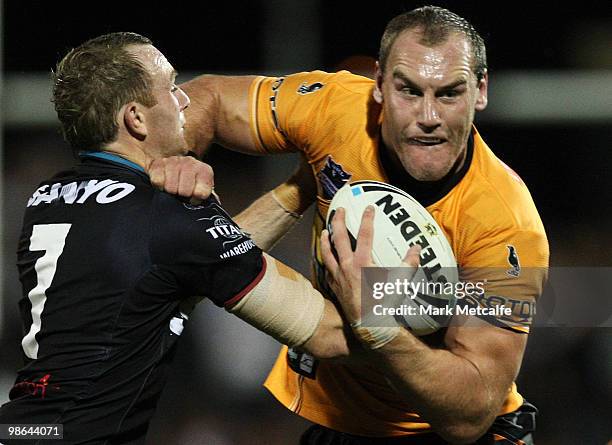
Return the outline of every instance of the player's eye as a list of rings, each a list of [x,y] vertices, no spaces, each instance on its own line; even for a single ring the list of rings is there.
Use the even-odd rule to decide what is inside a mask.
[[[457,91],[453,90],[445,90],[447,91],[442,91],[439,95],[438,93],[438,97],[443,97],[450,98],[457,97],[458,94]]]
[[[465,94],[466,88],[463,86],[460,86],[450,89],[443,90],[438,93],[437,96],[444,99],[454,99],[460,97],[464,92]]]
[[[179,89],[177,85],[173,84],[171,87],[171,92],[173,93],[177,91],[179,90],[177,89]]]
[[[400,88],[401,92],[407,95],[414,96],[419,96],[423,94],[418,90],[412,87],[408,86],[404,86]]]

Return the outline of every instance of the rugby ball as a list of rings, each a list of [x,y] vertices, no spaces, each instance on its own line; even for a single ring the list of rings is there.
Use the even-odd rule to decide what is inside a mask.
[[[363,212],[371,204],[375,209],[372,255],[373,263],[379,268],[399,268],[409,248],[415,244],[420,244],[422,248],[419,268],[412,279],[411,291],[394,303],[400,309],[393,314],[396,321],[410,330],[416,335],[428,335],[447,325],[456,304],[453,285],[458,282],[458,273],[456,260],[451,247],[443,232],[431,214],[409,194],[400,189],[385,183],[370,180],[353,182],[342,187],[332,198],[325,223],[331,234],[331,221],[337,209],[342,206],[345,210],[345,222],[354,250]]]

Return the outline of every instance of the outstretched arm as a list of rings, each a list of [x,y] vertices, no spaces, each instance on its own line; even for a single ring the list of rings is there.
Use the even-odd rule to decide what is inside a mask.
[[[249,121],[249,89],[256,76],[235,76],[201,75],[179,86],[190,98],[190,105],[185,111],[186,117],[185,134],[188,146],[200,157],[213,142],[231,149],[252,154],[257,154],[250,130]]]
[[[316,199],[316,185],[310,166],[302,156],[300,164],[292,176],[272,190],[259,198],[248,207],[233,218],[251,237],[262,250],[269,251],[297,222],[301,216]],[[152,160],[146,167],[151,183],[160,190],[196,201],[208,198],[210,194],[214,192],[214,173],[210,166],[191,157],[179,156]]]
[[[244,292],[226,302],[225,307],[230,312],[284,344],[304,350],[320,359],[346,357],[349,353],[349,345],[343,319],[335,306],[318,292],[306,278],[269,255],[263,253],[263,268],[254,282],[246,288]]]
[[[185,111],[186,115],[185,135],[189,147],[200,157],[213,142],[231,149],[252,154],[259,154],[251,135],[249,108],[249,89],[256,76],[228,76],[202,75],[181,85],[181,87],[190,98],[191,104]],[[236,222],[249,233],[258,246],[267,251],[290,230],[304,212],[316,200],[316,187],[310,166],[303,157],[300,166],[287,181],[261,197],[235,217]]]
[[[354,343],[342,317],[333,303],[322,296],[304,277],[268,255],[264,254],[269,267],[264,272],[263,278],[236,304],[229,306],[228,310],[257,328],[286,344],[298,347],[321,359],[347,357],[354,347]],[[302,160],[300,166],[290,179],[262,197],[237,217],[237,222],[254,235],[253,239],[263,250],[267,249],[294,224],[297,214],[301,214],[315,199],[314,181],[308,163]],[[152,161],[147,167],[152,183],[162,190],[185,197],[206,199],[211,192],[214,183],[211,167],[193,158],[179,156]],[[191,309],[197,300],[183,302]]]

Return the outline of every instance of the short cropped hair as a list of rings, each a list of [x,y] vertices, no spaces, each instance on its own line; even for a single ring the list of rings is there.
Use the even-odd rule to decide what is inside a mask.
[[[460,33],[466,36],[471,45],[472,53],[472,69],[478,80],[482,79],[487,69],[486,50],[484,41],[472,25],[465,19],[446,9],[434,6],[426,6],[398,15],[388,23],[381,39],[379,54],[380,69],[384,72],[391,47],[400,33],[407,30],[417,29],[422,33],[421,43],[427,46],[434,46],[446,41],[451,33]]]
[[[116,140],[118,132],[116,116],[122,106],[131,101],[136,101],[147,107],[155,105],[156,101],[152,92],[152,77],[145,67],[127,48],[133,45],[152,45],[151,40],[138,34],[125,32],[118,32],[100,36],[87,41],[70,51],[57,65],[52,75],[53,85],[53,102],[62,127],[63,136],[76,153],[81,150],[99,151],[107,144]]]

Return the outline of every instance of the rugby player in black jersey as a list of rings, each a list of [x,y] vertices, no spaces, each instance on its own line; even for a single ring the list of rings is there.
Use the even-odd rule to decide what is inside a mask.
[[[209,196],[211,185],[209,168],[186,155],[183,112],[190,100],[175,84],[176,71],[149,39],[130,33],[113,33],[87,41],[67,54],[54,72],[53,98],[64,136],[78,155],[78,165],[43,182],[28,200],[18,250],[18,266],[24,293],[19,303],[24,329],[22,344],[24,360],[7,403],[0,408],[0,424],[63,424],[63,444],[134,444],[143,442],[193,300],[191,296],[204,296],[287,345],[300,347],[322,358],[348,352],[339,313],[300,275],[263,253],[223,210],[213,195],[196,204],[181,200],[173,194]],[[0,443],[38,443],[36,439],[0,439]]]

